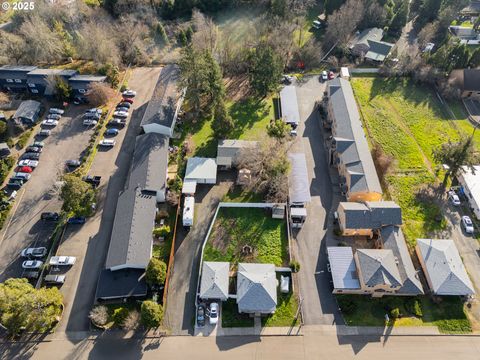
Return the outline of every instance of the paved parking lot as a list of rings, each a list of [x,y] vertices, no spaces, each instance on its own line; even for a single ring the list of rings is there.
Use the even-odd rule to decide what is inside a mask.
[[[19,277],[22,273],[21,264],[22,260],[19,255],[22,249],[29,246],[46,246],[55,225],[51,223],[45,223],[40,220],[40,213],[47,211],[59,211],[62,206],[57,194],[52,191],[64,169],[65,161],[69,159],[78,159],[81,153],[87,146],[93,130],[88,130],[83,126],[81,116],[87,106],[73,106],[66,111],[56,128],[51,128],[52,134],[43,140],[45,144],[38,166],[32,173],[32,177],[17,194],[17,198],[11,213],[11,218],[7,222],[0,236],[0,282],[10,277]]]

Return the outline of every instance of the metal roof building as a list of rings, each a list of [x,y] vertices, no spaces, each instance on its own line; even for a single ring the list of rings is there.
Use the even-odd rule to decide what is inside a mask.
[[[200,289],[200,298],[205,299],[217,299],[223,301],[228,299],[229,285],[229,280],[230,262],[212,262],[204,261],[202,267]]]
[[[291,85],[284,87],[280,92],[280,112],[282,117],[286,123],[294,124],[298,124],[300,121],[300,117],[295,86]]]
[[[153,241],[152,232],[154,225],[156,210],[156,200],[154,196],[143,194],[139,188],[129,188],[119,195],[107,258],[106,263],[106,268],[113,271],[126,268],[142,269],[146,268],[151,258]]]
[[[288,156],[290,161],[291,167],[289,178],[289,200],[291,204],[303,204],[307,203],[311,201],[310,188],[310,181],[309,181],[307,165],[305,155],[302,153],[289,153]]]
[[[430,287],[433,293],[437,295],[453,295],[462,296],[475,294],[474,288],[466,270],[453,240],[417,239],[416,251]]]
[[[184,181],[194,181],[199,184],[215,184],[217,175],[217,166],[216,159],[212,158],[192,157],[188,159],[185,174]]]
[[[217,166],[223,166],[229,168],[235,165],[236,160],[238,156],[242,149],[251,148],[258,146],[258,142],[254,141],[238,140],[221,140],[218,142],[217,153]]]
[[[334,287],[335,290],[356,289],[360,289],[360,284],[352,249],[351,247],[327,247],[327,250]]]
[[[277,281],[275,271],[275,265],[271,264],[243,263],[239,263],[237,275],[237,302],[239,313],[268,314],[275,312],[277,304]]]

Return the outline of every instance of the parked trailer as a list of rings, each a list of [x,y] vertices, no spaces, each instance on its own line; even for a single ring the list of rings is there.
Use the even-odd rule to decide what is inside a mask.
[[[193,196],[187,195],[189,196],[185,196],[184,202],[182,223],[184,227],[189,228],[193,225],[194,217],[194,205],[195,201]]]

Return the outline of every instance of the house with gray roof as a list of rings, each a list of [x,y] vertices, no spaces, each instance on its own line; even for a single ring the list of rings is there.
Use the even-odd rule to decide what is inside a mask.
[[[391,250],[383,249],[358,249],[355,254],[356,261],[358,265],[359,273],[359,277],[362,287],[371,288],[373,293],[381,291],[394,291],[402,285],[402,281],[396,262],[395,256]]]
[[[461,97],[465,99],[473,99],[480,100],[480,69],[458,69],[452,71],[449,77],[449,83],[460,90]]]
[[[417,239],[416,251],[431,290],[435,295],[458,296],[475,295],[475,290],[453,240]]]
[[[134,188],[138,187],[145,193],[149,193],[155,196],[157,202],[165,202],[169,151],[169,139],[167,136],[155,133],[148,133],[138,136],[136,139],[135,145],[128,183],[128,188]]]
[[[363,293],[358,276],[357,266],[354,259],[352,247],[342,246],[344,247],[327,247],[328,260],[330,265],[330,270],[333,282],[333,293]]]
[[[307,165],[305,155],[302,153],[289,153],[288,156],[291,167],[288,180],[289,188],[289,201],[290,205],[302,206],[311,201],[310,186],[310,181],[309,181]]]
[[[12,92],[22,92],[27,90],[27,74],[32,71],[38,68],[35,66],[13,65],[4,65],[0,67],[0,90]]]
[[[357,56],[362,56],[366,59],[378,63],[383,62],[390,53],[395,44],[388,43],[380,40],[383,38],[383,30],[379,28],[369,28],[357,33],[353,40],[350,42],[349,47],[352,53]]]
[[[54,69],[38,69],[38,68],[27,73],[27,82],[28,88],[31,93],[35,95],[42,95],[51,96],[55,94],[55,88],[51,81],[51,77],[58,77],[67,83],[70,78],[78,74],[78,70]]]
[[[119,270],[127,268],[132,269],[146,269],[152,254],[153,239],[152,234],[156,212],[156,200],[154,196],[142,192],[140,188],[128,188],[119,195],[105,267],[113,271]]]
[[[297,96],[296,91],[296,87],[292,85],[284,87],[280,92],[280,116],[287,124],[298,125],[300,121],[300,116],[298,106]]]
[[[254,141],[238,140],[239,139],[231,140],[219,140],[217,148],[217,166],[221,169],[228,169],[234,167],[239,156],[242,150],[254,148],[258,146],[258,142]]]
[[[41,109],[41,103],[37,101],[31,100],[27,100],[22,102],[18,108],[13,116],[13,119],[17,124],[32,125],[36,123],[40,115]]]
[[[73,76],[68,79],[68,82],[72,90],[72,97],[79,97],[84,98],[90,88],[91,84],[98,83],[102,83],[106,81],[107,77],[99,75],[82,75],[76,74],[78,75]]]
[[[98,280],[96,292],[96,299],[106,302],[114,302],[131,300],[137,300],[146,298],[148,288],[145,279],[145,271],[142,269],[135,269],[127,268],[122,270],[112,271],[109,269],[102,269]]]
[[[160,74],[155,88],[141,121],[141,127],[145,133],[154,132],[171,137],[172,136],[178,114],[183,101],[185,91],[178,88],[178,82],[180,79],[180,70],[178,66],[174,64],[170,64],[163,67]]]
[[[200,288],[200,298],[206,300],[210,299],[224,301],[228,299],[229,295],[229,282],[230,262],[214,262],[204,261],[202,264]]]
[[[323,125],[331,128],[332,136],[329,148],[329,162],[337,166],[340,177],[340,185],[342,193],[346,196],[348,201],[381,201],[382,191],[368,144],[350,82],[341,78],[337,78],[328,82],[327,91],[328,104],[327,109],[327,117]]]
[[[256,316],[270,314],[275,312],[277,304],[277,282],[274,264],[239,263],[237,275],[237,302],[239,313],[250,313]]]
[[[189,194],[195,194],[197,184],[215,184],[217,176],[217,166],[216,159],[212,158],[192,157],[187,160],[187,163],[182,190],[182,193]]]

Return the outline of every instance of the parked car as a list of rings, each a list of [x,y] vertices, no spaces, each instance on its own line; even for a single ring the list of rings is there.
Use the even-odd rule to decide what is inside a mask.
[[[25,152],[21,157],[22,160],[26,159],[33,160],[39,160],[40,156],[40,153]]]
[[[41,215],[41,220],[46,221],[58,221],[60,217],[58,213],[56,212],[43,212]]]
[[[455,206],[457,206],[461,205],[461,202],[459,197],[455,192],[454,190],[450,190],[448,193],[448,198],[451,203]]]
[[[474,232],[473,222],[472,221],[469,216],[462,216],[461,222],[464,229],[467,234],[473,234]]]
[[[50,114],[55,114],[62,115],[64,114],[64,110],[57,108],[50,108],[49,111]]]
[[[99,114],[95,113],[85,113],[83,116],[84,119],[88,119],[99,120],[101,116]]]
[[[128,112],[124,111],[116,111],[113,113],[114,117],[123,118],[127,118],[129,114]]]
[[[109,147],[113,147],[116,143],[116,141],[112,139],[104,139],[99,142],[99,146]]]
[[[41,124],[43,126],[53,126],[53,127],[58,125],[58,120],[50,119],[45,119],[47,120],[43,120]]]
[[[96,187],[100,185],[101,177],[102,176],[97,176],[87,175],[82,178],[82,180]]]
[[[61,119],[61,115],[57,114],[48,114],[47,116],[47,120],[48,119],[60,120]]]
[[[89,102],[87,98],[76,96],[75,98],[74,96],[73,102],[75,105],[86,104]]]
[[[78,160],[67,160],[65,163],[67,167],[79,167],[81,164],[82,163]]]
[[[114,118],[110,120],[108,124],[110,126],[118,126],[122,127],[125,126],[126,122],[124,119],[123,119]]]
[[[93,119],[87,119],[83,120],[83,125],[86,126],[95,126],[97,123],[97,121]]]
[[[31,279],[33,280],[38,278],[40,274],[38,271],[25,271],[22,275],[23,278]]]
[[[22,268],[25,269],[38,269],[42,267],[43,263],[42,261],[36,260],[27,260],[22,263]]]
[[[290,279],[288,276],[285,276],[281,275],[280,288],[281,292],[286,294],[289,293],[289,289]]]
[[[43,141],[34,141],[34,142],[31,146],[39,147],[43,148],[45,144]]]
[[[29,173],[21,172],[18,172],[14,173],[13,179],[21,179],[25,182],[29,180],[31,178],[31,174]]]
[[[41,153],[43,150],[43,148],[41,147],[39,147],[31,145],[29,146],[24,150],[27,152]]]
[[[128,97],[127,98],[123,97],[125,98],[122,98],[121,102],[127,102],[131,104],[133,104],[134,100],[133,99]]]
[[[39,163],[37,160],[31,160],[27,159],[25,160],[21,160],[18,162],[18,166],[21,167],[28,167],[32,168],[32,169],[37,167]]]
[[[30,258],[43,258],[47,253],[47,248],[43,247],[37,247],[35,248],[25,248],[21,253],[21,257]]]
[[[322,81],[326,81],[328,80],[328,76],[327,71],[322,71],[321,75],[321,79]]]
[[[67,220],[68,225],[69,224],[84,224],[86,222],[86,218],[84,217],[72,217]]]
[[[328,79],[331,80],[335,78],[335,73],[333,71],[329,71],[328,74]]]
[[[197,326],[199,327],[203,327],[205,324],[205,307],[203,304],[199,304],[197,308]]]
[[[290,85],[295,79],[296,78],[290,75],[283,75],[282,78],[282,83],[288,85]]]
[[[110,136],[114,136],[118,135],[119,131],[118,129],[114,128],[110,128],[105,131],[105,135]]]
[[[130,109],[130,107],[133,105],[129,102],[125,101],[118,103],[117,107],[124,107]]]
[[[135,97],[137,93],[136,92],[136,91],[129,89],[126,90],[121,94],[125,97]]]
[[[129,108],[117,106],[115,110],[117,111],[115,112],[124,112],[128,113],[129,109]]]
[[[46,275],[44,279],[44,283],[47,284],[56,285],[60,285],[64,284],[66,277],[66,275]]]
[[[27,166],[18,166],[15,168],[15,172],[18,173],[18,172],[25,173],[30,173],[34,170],[31,167]]]
[[[11,178],[7,184],[7,188],[15,190],[19,190],[23,185],[23,181],[19,180],[13,180]]]
[[[219,307],[218,303],[214,302],[213,301],[210,305],[209,312],[209,321],[210,325],[215,325],[218,323],[219,311]]]
[[[56,266],[69,266],[74,265],[76,261],[76,257],[70,256],[54,256],[50,258],[49,265]]]
[[[46,137],[50,135],[51,134],[51,130],[45,129],[41,129],[37,134],[37,136],[42,137]]]
[[[102,115],[103,111],[102,109],[98,108],[91,108],[86,111],[86,114],[91,113],[99,115],[99,116]]]

